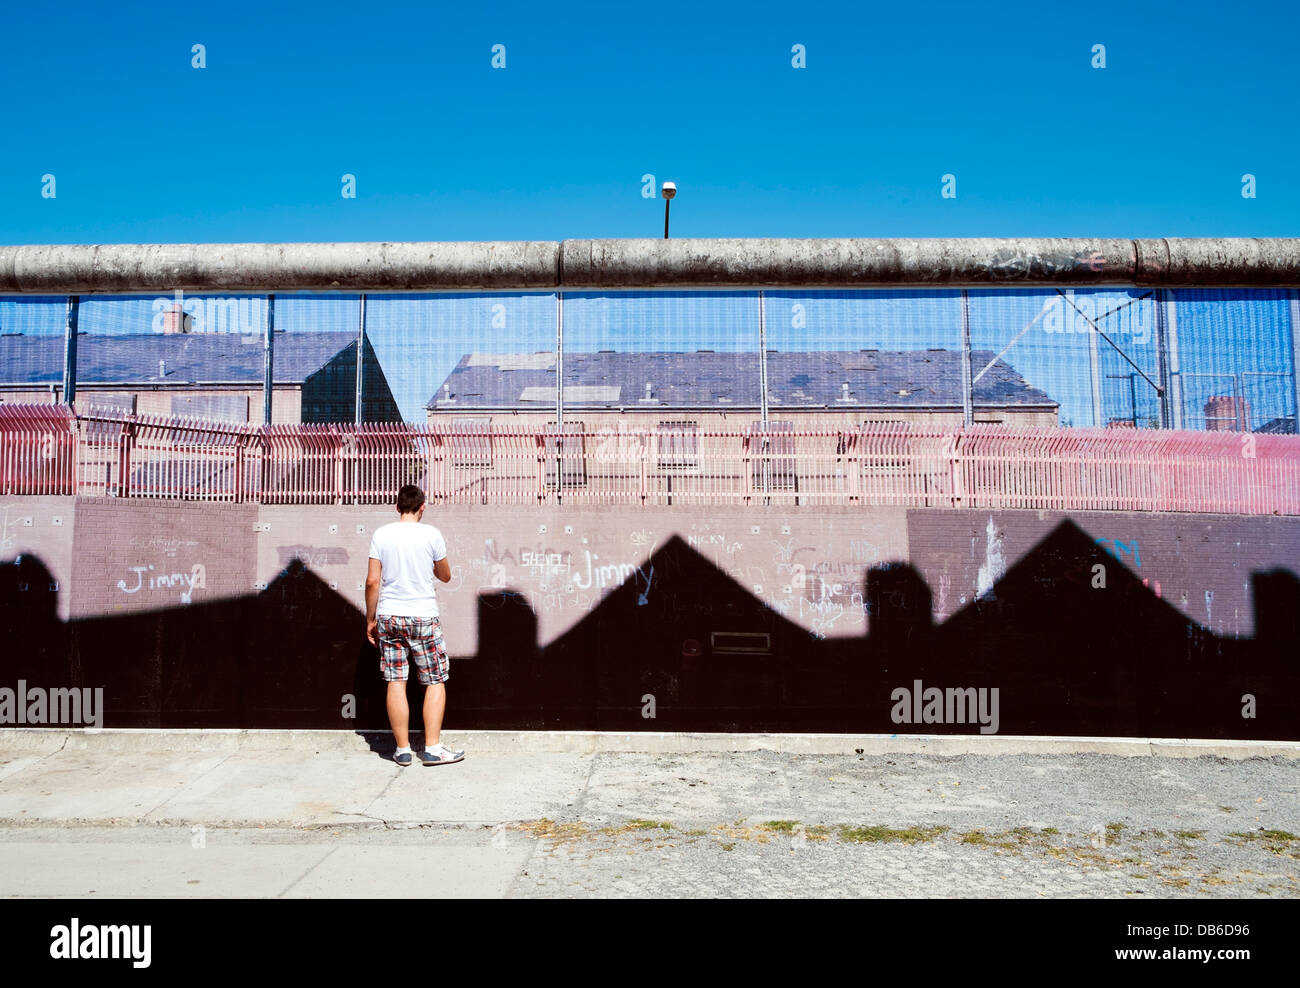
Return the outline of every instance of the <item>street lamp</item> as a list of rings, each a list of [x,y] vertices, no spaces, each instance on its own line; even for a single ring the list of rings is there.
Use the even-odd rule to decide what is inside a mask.
[[[661,190],[665,203],[665,214],[664,239],[669,239],[669,215],[671,200],[675,197],[676,191],[676,187],[675,182],[663,182]]]

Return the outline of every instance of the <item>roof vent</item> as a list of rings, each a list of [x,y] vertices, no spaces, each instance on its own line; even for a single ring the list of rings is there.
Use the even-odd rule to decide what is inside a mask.
[[[159,359],[159,365],[158,378],[166,377],[165,360]]]
[[[652,382],[648,381],[645,384],[645,393],[644,397],[640,399],[640,403],[658,403],[657,399],[653,397],[653,391]]]

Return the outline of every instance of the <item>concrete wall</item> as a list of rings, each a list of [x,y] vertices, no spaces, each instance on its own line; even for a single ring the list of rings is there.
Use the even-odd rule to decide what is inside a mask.
[[[1039,238],[825,239],[720,238],[714,239],[619,239],[540,242],[95,245],[0,245],[0,292],[51,294],[91,292],[219,291],[511,289],[676,287],[837,287],[911,285],[1125,284],[1211,287],[1237,285],[1300,287],[1300,238],[1193,238],[1123,239]]]
[[[781,509],[711,508],[705,516],[670,509],[646,510],[626,507],[584,512],[513,507],[508,510],[460,506],[426,510],[425,521],[438,526],[447,540],[453,580],[438,592],[447,642],[452,654],[474,655],[479,637],[478,606],[479,595],[521,592],[537,615],[539,643],[560,638],[625,581],[644,581],[646,593],[674,593],[661,574],[651,575],[646,561],[674,535],[781,614],[820,634],[862,634],[865,628],[861,603],[863,573],[870,565],[907,557],[905,511],[879,508],[868,514],[847,507],[798,512]],[[340,595],[361,609],[370,540],[376,527],[397,518],[391,508],[313,508],[264,506],[260,513],[262,529],[257,535],[257,581],[268,583],[297,557]],[[826,607],[820,579],[835,587],[835,602]],[[800,574],[806,574],[808,590],[800,591]]]
[[[776,612],[821,636],[860,635],[868,631],[863,599],[866,570],[884,563],[909,561],[932,589],[936,622],[994,590],[995,583],[1068,516],[1154,594],[1217,635],[1248,638],[1255,632],[1251,574],[1300,567],[1300,519],[1109,512],[987,511],[850,507],[651,509],[620,507],[583,511],[514,506],[508,509],[461,505],[426,509],[425,522],[439,527],[447,540],[453,580],[438,590],[449,647],[456,656],[473,656],[478,638],[476,606],[480,594],[521,592],[536,612],[541,643],[560,637],[624,581],[645,581],[645,592],[673,592],[648,573],[646,561],[674,535]],[[376,528],[397,517],[390,507],[204,504],[145,499],[39,497],[0,499],[5,560],[20,554],[38,555],[55,575],[60,617],[73,619],[171,608],[256,594],[298,560],[331,590],[362,611],[369,544]]]
[[[1251,575],[1276,569],[1300,570],[1300,520],[1290,518],[1144,514],[1123,512],[1080,512],[1069,516],[1157,597],[1214,634],[1232,637],[1256,634]],[[979,596],[991,592],[1006,572],[1049,535],[1063,517],[1060,513],[1041,511],[971,511],[917,510],[909,513],[909,559],[933,590],[935,621],[942,621]]]
[[[73,591],[73,568],[76,508],[75,499],[64,497],[0,497],[0,519],[4,523],[0,536],[0,562],[10,562],[28,555],[38,557],[50,574],[47,580],[23,580],[18,584],[20,593],[25,595],[23,606],[43,610],[53,609],[60,620],[66,621],[72,616],[71,605],[75,595]]]
[[[1300,601],[1300,518],[837,507],[603,509],[430,507],[425,519],[446,534],[453,579],[438,589],[463,726],[614,726],[620,729],[896,730],[877,695],[908,668],[935,677],[983,676],[1021,699],[1009,721],[1022,733],[1088,733],[1159,736],[1300,737],[1294,622]],[[383,726],[374,654],[362,643],[363,584],[372,532],[397,517],[389,507],[233,505],[137,499],[0,498],[4,523],[3,564],[6,653],[0,679],[39,676],[111,683],[110,725],[345,726],[337,706],[344,695],[366,695],[371,726]],[[1243,722],[1238,709],[1244,693],[1258,693],[1270,716]],[[764,641],[752,654],[730,654],[718,635]],[[663,704],[658,720],[642,721],[636,711],[647,693]],[[1194,683],[1210,708],[1177,692]],[[1094,584],[1098,564],[1106,570],[1106,587]]]

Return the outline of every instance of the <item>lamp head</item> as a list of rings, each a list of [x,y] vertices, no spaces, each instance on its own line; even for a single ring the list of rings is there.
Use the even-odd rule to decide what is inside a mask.
[[[664,199],[670,200],[674,198],[676,193],[676,186],[674,182],[663,182],[661,189],[661,193]]]

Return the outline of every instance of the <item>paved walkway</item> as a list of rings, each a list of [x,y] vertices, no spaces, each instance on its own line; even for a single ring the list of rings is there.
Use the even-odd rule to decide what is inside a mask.
[[[895,739],[552,735],[485,732],[447,737],[469,751],[459,766],[396,768],[377,739],[327,732],[80,733],[0,730],[0,896],[445,896],[1005,896],[1300,897],[1300,746],[1024,742],[1013,739]]]

